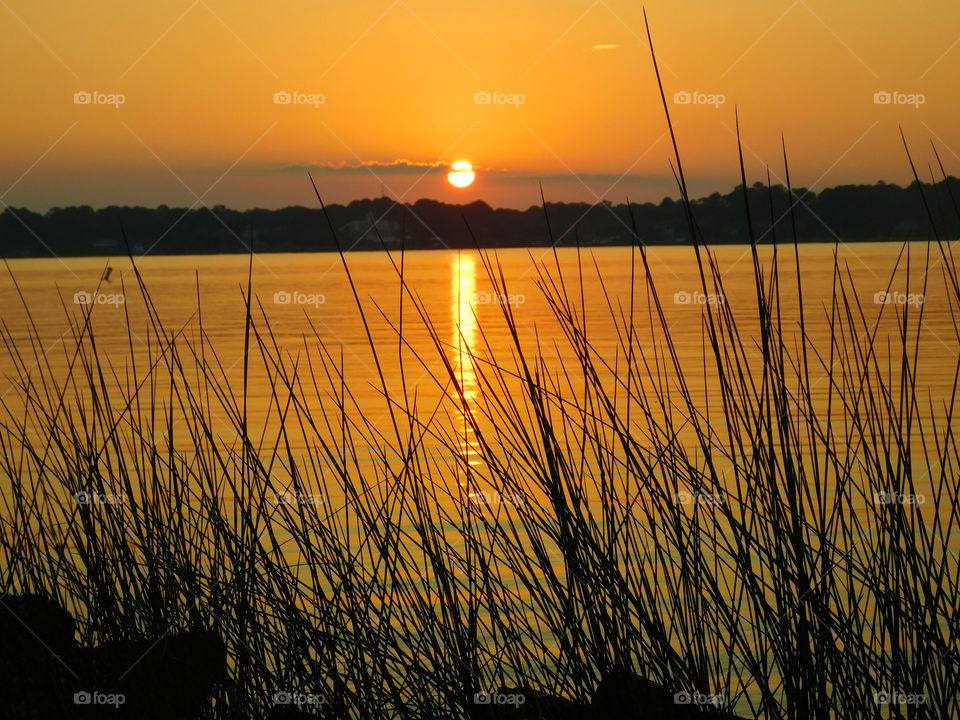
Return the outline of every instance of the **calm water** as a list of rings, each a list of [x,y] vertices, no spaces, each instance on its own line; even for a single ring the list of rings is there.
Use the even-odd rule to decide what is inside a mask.
[[[496,293],[478,252],[422,251],[406,253],[403,270],[409,289],[400,312],[399,254],[354,253],[347,259],[390,397],[414,402],[431,427],[424,444],[458,446],[469,453],[476,440],[464,420],[443,363],[444,355],[457,375],[469,407],[485,392],[479,379],[488,360],[513,366],[514,346],[502,313],[505,301],[516,318],[519,340],[527,356],[542,355],[544,372],[566,372],[572,400],[582,375],[540,286],[562,277],[573,305],[582,303],[590,344],[608,366],[610,389],[624,366],[621,332],[631,303],[631,263],[638,274],[633,286],[636,351],[653,369],[663,332],[648,319],[652,298],[642,282],[643,264],[630,248],[601,248],[588,251],[504,250],[491,255],[506,280],[507,296]],[[332,254],[264,254],[253,258],[254,320],[269,345],[277,344],[317,409],[335,404],[330,399],[347,392],[350,404],[383,434],[392,427],[377,368],[348,278],[339,258]],[[58,379],[67,376],[85,300],[101,286],[90,321],[100,361],[108,366],[106,385],[119,413],[144,370],[156,361],[156,347],[141,291],[126,259],[12,260],[11,267],[42,341],[42,362],[25,358],[33,383],[46,368]],[[874,243],[845,246],[837,250],[850,301],[861,305],[845,309],[869,323],[840,339],[832,351],[835,368],[850,362],[852,349],[866,342],[881,309],[885,309],[875,330],[879,347],[898,337],[898,318],[923,306],[918,383],[922,395],[935,402],[950,395],[956,365],[958,343],[938,256],[933,253],[926,274],[926,245],[917,243],[901,256],[900,245]],[[167,333],[189,342],[238,398],[243,394],[245,294],[248,256],[143,257],[138,266]],[[747,357],[761,361],[752,259],[746,246],[717,248],[725,296],[704,295],[692,248],[650,248],[650,272],[692,394],[703,399],[705,411],[720,421],[715,372],[704,359],[703,305],[723,303],[735,313]],[[812,393],[824,401],[831,385],[822,364],[831,362],[829,317],[835,282],[832,244],[801,247],[801,285],[811,351]],[[272,444],[280,427],[274,393],[286,393],[270,363],[265,363],[253,340],[246,403],[250,434]],[[800,310],[792,249],[781,251],[782,324],[793,356],[798,358]],[[9,275],[0,280],[0,305],[8,334],[22,352],[29,347],[27,315]],[[15,414],[23,390],[9,351],[0,355],[2,399]],[[209,415],[215,430],[229,447],[238,435],[225,405],[214,398]],[[288,436],[295,453],[305,452],[314,442],[313,431]],[[342,366],[345,386],[330,381],[328,370]],[[760,262],[769,269],[772,250],[764,248]],[[840,420],[845,409],[837,402],[831,410]],[[105,267],[113,268],[108,281],[101,282]],[[889,303],[878,302],[878,293],[887,293]],[[363,448],[365,440],[357,433],[353,441]],[[365,451],[359,462],[375,462]],[[200,324],[209,344],[200,343]],[[161,391],[157,403],[168,407]],[[496,425],[488,416],[480,424]]]
[[[322,343],[342,358],[358,406],[371,410],[385,407],[373,358],[344,268],[334,254],[263,254],[253,260],[253,292],[279,345],[295,356]],[[109,282],[102,283],[91,323],[100,353],[119,371],[132,355],[146,357],[149,334],[142,296],[126,259],[11,260],[11,266],[42,340],[45,361],[62,372],[69,362],[84,293],[94,293],[106,266],[113,267]],[[248,257],[234,256],[145,257],[138,263],[153,301],[167,329],[197,343],[201,321],[225,376],[237,387],[243,371],[244,305]],[[405,254],[405,279],[470,388],[475,382],[473,362],[462,352],[467,346],[480,357],[509,355],[512,344],[499,303],[479,255],[473,252],[419,251]],[[921,384],[937,396],[951,387],[958,343],[937,255],[932,255],[928,287],[922,288],[925,245],[912,246],[909,291],[904,256],[895,275],[900,245],[872,243],[840,247],[839,256],[844,272],[849,274],[865,317],[872,321],[883,307],[874,296],[889,289],[895,307],[887,304],[877,337],[897,334],[897,310],[917,308],[915,296],[924,293]],[[753,270],[748,247],[732,246],[715,250],[723,275],[725,298],[704,297],[691,248],[651,248],[650,267],[669,328],[690,374],[703,373],[703,303],[725,302],[737,316],[748,354],[760,359]],[[408,296],[404,298],[403,327],[406,351],[398,350],[400,284],[393,263],[384,253],[355,253],[347,259],[389,387],[398,386],[401,361],[408,387],[428,398],[440,394],[427,369],[442,371],[441,359]],[[578,305],[581,281],[591,344],[612,360],[619,340],[610,314],[618,318],[630,308],[631,249],[603,248],[582,252],[580,264],[574,249],[558,251],[559,271]],[[536,262],[555,279],[558,274],[551,251],[500,250],[497,255],[524,347],[538,351],[557,367],[571,368],[553,313],[543,296]],[[833,245],[809,245],[801,248],[802,288],[810,341],[825,353],[829,352],[829,309],[834,290]],[[27,339],[28,319],[9,276],[0,279],[0,305],[8,332],[20,347]],[[801,318],[791,251],[781,252],[784,333],[789,336]],[[638,277],[634,297],[638,352],[651,352],[660,338],[659,330],[652,333],[646,316],[651,301]],[[0,356],[0,393],[8,403],[17,396],[17,373],[7,351]],[[251,383],[248,400],[252,426],[264,419],[269,390],[264,384]],[[264,326],[259,309],[254,307],[255,321]],[[632,259],[639,274],[643,270],[638,256]]]

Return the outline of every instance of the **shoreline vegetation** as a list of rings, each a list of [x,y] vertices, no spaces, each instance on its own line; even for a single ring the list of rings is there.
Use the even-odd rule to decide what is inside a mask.
[[[214,720],[288,717],[363,720],[622,720],[734,715],[769,720],[960,717],[960,562],[960,447],[951,427],[960,393],[960,331],[941,339],[956,359],[951,390],[933,397],[924,381],[924,305],[864,307],[847,267],[834,256],[832,295],[816,310],[804,304],[799,253],[801,200],[792,188],[784,150],[786,225],[768,259],[757,251],[764,218],[779,217],[775,187],[757,204],[742,192],[740,234],[750,241],[751,301],[700,306],[701,356],[683,358],[661,301],[637,214],[627,217],[633,237],[630,294],[584,293],[584,276],[598,271],[585,250],[576,272],[562,274],[555,255],[531,268],[562,333],[528,339],[519,309],[499,305],[508,347],[492,348],[481,325],[472,346],[440,336],[429,309],[406,279],[403,251],[390,254],[400,309],[387,316],[357,287],[332,213],[322,216],[337,250],[377,372],[364,378],[315,322],[294,351],[280,344],[253,282],[252,254],[244,288],[242,377],[228,382],[197,293],[196,313],[184,327],[168,327],[135,262],[125,313],[137,299],[147,316],[137,340],[127,324],[129,354],[102,353],[92,304],[62,306],[70,324],[58,348],[67,369],[54,369],[27,302],[22,327],[0,324],[0,344],[19,379],[0,416],[0,472],[12,485],[0,498],[0,612],[15,613],[18,597],[41,596],[37,611],[60,619],[62,645],[140,648],[159,637],[210,638],[210,656],[226,652],[226,673],[190,717]],[[0,674],[3,717],[123,717],[116,685],[79,689],[50,680],[36,693]],[[944,230],[960,220],[960,204],[917,183],[915,201],[925,212],[921,288],[943,284],[955,330],[960,328],[960,271]],[[703,295],[726,295],[697,205],[688,201],[681,159],[661,84],[691,255]],[[46,663],[29,666],[30,656],[0,658],[30,679],[71,660],[39,650]],[[383,396],[377,412],[361,412],[350,387],[371,380]],[[510,296],[494,252],[481,252],[485,273],[498,293]],[[252,425],[247,400],[256,391],[269,405],[271,421]],[[75,694],[113,699],[114,707],[77,709]],[[558,241],[553,206],[543,206],[541,232]],[[557,371],[546,359],[546,345],[562,348],[568,361]],[[429,354],[410,346],[411,327],[426,330]],[[612,328],[612,345],[595,345],[595,322]],[[142,717],[174,718],[157,700]],[[425,402],[420,382],[441,390],[437,404]],[[918,262],[906,244],[894,270]],[[825,341],[812,341],[812,322],[825,323]],[[388,383],[385,364],[395,365],[401,383]],[[468,362],[476,379],[468,389],[463,376]],[[122,665],[102,683],[129,676]]]
[[[408,205],[385,197],[327,206],[326,211],[343,250],[399,249],[402,240],[406,249],[572,246],[621,246],[636,243],[632,228],[635,222],[639,241],[646,245],[688,245],[692,243],[687,229],[683,202],[667,198],[660,203],[615,204],[546,203],[553,234],[545,232],[542,206],[525,210],[495,209],[480,201],[460,206],[424,199]],[[25,257],[114,256],[128,253],[117,231],[122,226],[129,237],[132,254],[171,255],[245,253],[253,246],[257,252],[333,252],[338,246],[325,230],[327,222],[322,210],[297,206],[273,210],[255,209],[240,211],[218,206],[209,209],[122,207],[93,208],[81,206],[52,209],[42,214],[23,208],[9,208],[0,213],[0,254],[8,258]],[[840,186],[816,192],[796,188],[792,205],[786,187],[755,183],[747,193],[757,243],[770,244],[775,233],[787,238],[795,225],[802,242],[906,241],[931,239],[929,221],[918,199],[917,181],[906,187],[888,184]],[[742,186],[725,195],[717,194],[691,201],[705,242],[712,244],[749,243],[743,223],[744,193]],[[937,183],[925,183],[918,188],[937,205],[943,206],[960,193],[960,179],[946,176]],[[946,216],[940,229],[944,237],[960,237],[960,223]]]

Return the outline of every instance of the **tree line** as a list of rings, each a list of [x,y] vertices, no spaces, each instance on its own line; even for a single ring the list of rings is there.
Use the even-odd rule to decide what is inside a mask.
[[[668,197],[658,204],[550,203],[525,210],[493,208],[481,201],[457,206],[423,198],[409,205],[384,197],[328,206],[329,223],[322,210],[295,206],[278,209],[235,210],[222,206],[194,208],[149,207],[55,207],[42,214],[23,208],[7,208],[0,216],[0,251],[6,257],[83,256],[91,255],[224,253],[317,251],[391,249],[498,247],[621,245],[634,242],[634,233],[645,244],[688,244],[688,224],[682,203]],[[786,187],[756,184],[748,189],[745,206],[743,187],[697,199],[692,204],[699,232],[708,244],[746,243],[752,234],[761,243],[793,241],[795,227],[800,242],[932,239],[933,235],[924,199],[946,239],[960,237],[960,180],[951,176],[937,183],[913,183],[906,187],[880,182],[873,185],[847,185],[820,190],[795,189],[793,207]],[[748,228],[746,205],[752,222]]]

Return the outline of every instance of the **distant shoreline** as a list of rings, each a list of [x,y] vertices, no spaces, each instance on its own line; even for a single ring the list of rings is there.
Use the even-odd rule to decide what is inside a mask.
[[[200,255],[249,253],[297,252],[446,249],[628,246],[639,241],[648,246],[693,245],[683,204],[668,197],[658,204],[553,203],[525,210],[495,209],[480,201],[456,206],[427,199],[401,205],[386,197],[328,206],[326,210],[296,206],[275,210],[234,210],[220,206],[196,209],[160,207],[55,208],[43,214],[11,207],[0,213],[0,255],[9,258],[124,256],[133,255]],[[754,184],[747,193],[753,237],[761,244],[794,242],[894,242],[935,239],[924,202],[931,208],[943,238],[960,238],[960,179],[949,177],[936,184],[912,184],[906,187],[886,184],[841,186],[816,192],[795,188],[792,203],[785,187]],[[706,245],[748,244],[752,233],[745,219],[743,189],[737,188],[725,195],[717,193],[691,202],[700,235]]]
[[[937,242],[932,238],[904,238],[886,237],[850,240],[822,239],[799,240],[799,244],[805,246],[847,244],[894,243],[916,243]],[[398,253],[402,251],[410,253],[419,252],[452,252],[477,250],[470,247],[402,247],[378,248],[365,247],[343,250],[347,254],[369,254],[383,252]],[[231,251],[187,252],[156,252],[133,254],[135,260],[153,257],[182,258],[193,257],[234,256],[249,254],[248,250],[240,249]],[[128,258],[126,253],[105,253],[16,256],[0,256],[10,261],[27,260],[55,260],[59,258],[82,259],[105,258]],[[530,244],[509,246],[483,246],[478,249],[485,251],[548,249],[554,247],[566,250],[576,248],[570,245]],[[337,252],[336,248],[284,250],[254,248],[254,254],[291,254],[332,254]],[[670,247],[679,248],[693,248],[693,242],[645,243],[643,247],[658,248]],[[631,247],[629,243],[612,243],[581,246],[581,250],[611,249]],[[711,247],[750,247],[750,242],[705,243]],[[792,239],[778,239],[777,244],[781,246],[793,245]],[[958,238],[945,238],[941,241],[948,244],[960,242]],[[773,241],[762,241],[757,246],[772,247]]]

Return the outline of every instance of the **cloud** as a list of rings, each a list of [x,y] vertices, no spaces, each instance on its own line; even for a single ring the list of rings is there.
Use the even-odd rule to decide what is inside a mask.
[[[451,169],[451,163],[443,162],[426,162],[403,159],[397,159],[388,161],[378,160],[347,162],[322,161],[285,166],[268,170],[274,172],[292,173],[338,174],[342,173],[354,175],[368,173],[378,176],[399,175],[412,175],[416,176],[428,173],[441,172],[445,173]],[[583,172],[574,174],[567,172],[555,172],[551,171],[539,173],[529,170],[520,170],[504,167],[482,166],[474,164],[472,169],[488,177],[510,182],[556,182],[571,183],[594,182],[617,183],[621,182],[657,185],[663,182],[664,176],[630,173],[624,175],[618,172]]]
[[[308,171],[322,173],[361,173],[372,172],[376,174],[398,174],[415,173],[419,174],[438,171],[444,171],[449,168],[449,164],[440,162],[429,162],[413,161],[405,159],[397,159],[388,161],[376,160],[349,162],[318,162],[286,166],[280,169],[280,172],[304,172]]]
[[[656,185],[662,183],[667,176],[659,175],[649,175],[630,173],[625,175],[620,173],[589,173],[585,172],[576,174],[566,173],[546,173],[542,174],[516,173],[505,174],[504,179],[513,181],[528,182],[542,181],[547,182],[565,182],[574,183],[595,182],[616,183],[620,182],[629,183],[646,183]]]

